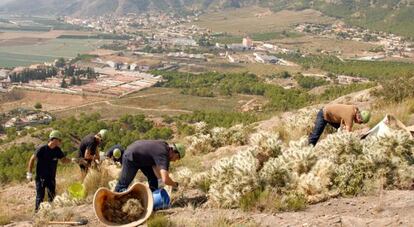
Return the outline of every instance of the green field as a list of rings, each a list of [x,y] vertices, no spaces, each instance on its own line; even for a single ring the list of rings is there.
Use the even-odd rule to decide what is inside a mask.
[[[107,41],[92,39],[52,39],[45,42],[38,44],[26,45],[22,45],[0,46],[0,67],[6,67],[25,66],[36,63],[42,63],[46,61],[52,61],[59,57],[71,58],[76,57],[78,53],[86,53],[96,49]]]

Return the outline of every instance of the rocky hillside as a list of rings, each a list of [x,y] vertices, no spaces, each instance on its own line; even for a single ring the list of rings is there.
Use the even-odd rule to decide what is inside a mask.
[[[378,0],[374,1],[342,0],[316,0],[312,1],[304,0],[229,0],[9,0],[5,3],[0,4],[0,11],[8,13],[19,13],[41,15],[48,14],[86,16],[90,16],[101,15],[111,13],[121,14],[132,13],[142,13],[150,11],[170,11],[181,12],[195,10],[214,10],[228,8],[235,8],[251,6],[259,6],[269,8],[275,11],[287,9],[290,10],[316,9],[330,16],[341,18],[350,23],[357,25],[374,29],[392,32],[407,36],[414,37],[414,1],[410,0]]]

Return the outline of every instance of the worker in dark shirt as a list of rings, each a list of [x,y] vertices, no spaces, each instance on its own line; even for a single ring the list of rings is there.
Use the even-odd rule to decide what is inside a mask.
[[[121,145],[117,144],[113,146],[107,151],[105,156],[110,159],[111,159],[115,162],[122,164],[122,155],[124,154],[124,150]]]
[[[35,179],[36,187],[36,196],[35,211],[37,211],[41,202],[43,202],[45,194],[45,190],[47,189],[48,197],[50,202],[52,202],[55,196],[56,182],[56,172],[58,160],[60,160],[64,163],[69,163],[71,160],[65,157],[65,155],[60,148],[62,135],[59,131],[53,130],[49,135],[49,139],[48,144],[39,147],[31,157],[28,166],[27,178],[30,182],[32,179],[32,171],[35,161],[37,161],[36,166],[36,175]]]
[[[177,161],[185,156],[185,149],[183,145],[179,144],[175,144],[169,145],[167,142],[158,140],[143,140],[141,141],[137,141],[128,146],[123,156],[122,171],[118,183],[115,188],[115,192],[121,192],[126,190],[135,177],[138,170],[141,170],[148,180],[150,189],[153,191],[158,189],[160,183],[174,187],[178,187],[178,183],[173,181],[170,177],[169,174],[170,161]]]
[[[81,142],[79,148],[78,158],[79,158],[78,162],[81,169],[82,177],[83,178],[86,176],[87,172],[93,161],[97,161],[98,162],[100,161],[99,152],[99,146],[105,138],[106,135],[108,131],[106,129],[102,129],[99,133],[95,134],[90,134],[84,137]]]

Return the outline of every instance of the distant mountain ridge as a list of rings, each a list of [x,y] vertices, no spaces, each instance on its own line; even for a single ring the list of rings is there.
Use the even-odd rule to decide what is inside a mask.
[[[180,12],[193,9],[206,10],[230,8],[236,8],[250,6],[257,6],[266,7],[276,11],[287,9],[290,10],[301,10],[310,8],[318,10],[327,15],[341,18],[350,23],[379,30],[394,32],[409,36],[414,37],[414,0],[315,0],[311,1],[307,0],[13,0],[0,7],[1,12],[32,14],[63,15],[88,16],[92,16],[108,14],[144,13],[150,11],[173,11]]]

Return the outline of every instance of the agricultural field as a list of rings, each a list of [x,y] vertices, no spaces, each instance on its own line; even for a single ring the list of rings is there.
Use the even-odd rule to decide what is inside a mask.
[[[245,8],[233,10],[225,10],[220,12],[208,13],[201,16],[199,21],[196,24],[202,27],[206,27],[210,29],[214,32],[223,32],[235,35],[243,35],[255,33],[265,33],[283,31],[298,23],[308,22],[309,23],[326,23],[333,22],[334,19],[324,16],[319,12],[313,10],[295,11],[289,11],[285,10],[275,13],[263,8],[255,7],[248,7],[250,8]]]
[[[13,109],[20,107],[27,108],[32,108],[39,101],[42,105],[42,109],[46,111],[51,111],[59,109],[82,105],[92,102],[102,101],[102,98],[91,96],[84,96],[64,94],[52,93],[14,89],[14,90],[6,95],[3,95],[0,99],[1,104],[0,109],[1,112],[6,112]]]
[[[78,54],[86,53],[90,51],[95,50],[105,42],[101,40],[87,40],[65,39],[53,39],[39,44],[27,46],[28,45],[8,46],[0,46],[0,67],[8,67],[23,66],[32,64],[37,63],[42,63],[46,61],[52,61],[57,58],[61,57],[70,58],[74,58]]]
[[[292,73],[301,72],[305,72],[299,65],[293,66],[288,66],[273,64],[263,64],[255,62],[243,63],[229,63],[227,59],[213,59],[211,61],[197,65],[191,66],[186,66],[180,67],[179,72],[186,72],[190,71],[192,73],[197,73],[210,72],[214,71],[222,73],[237,73],[250,72],[257,75],[269,75],[283,71],[287,71]],[[313,69],[306,71],[306,73],[317,73],[320,72]],[[252,55],[252,53],[246,53],[247,54]]]
[[[58,57],[73,58],[78,54],[87,53],[97,49],[107,41],[96,39],[58,39],[56,38],[62,35],[87,35],[87,32],[67,31],[35,32],[27,31],[3,31],[0,35],[0,67],[7,67],[24,66],[37,63],[42,63],[46,61],[52,61]]]
[[[358,55],[362,55],[368,53],[366,52],[373,48],[377,46],[376,45],[364,42],[353,41],[349,40],[339,40],[331,38],[324,37],[310,36],[303,36],[299,37],[292,37],[275,40],[270,41],[273,43],[289,49],[299,49],[302,51],[309,53],[317,53],[323,50],[331,52],[336,52],[341,53],[341,56],[346,57],[354,57]]]

